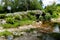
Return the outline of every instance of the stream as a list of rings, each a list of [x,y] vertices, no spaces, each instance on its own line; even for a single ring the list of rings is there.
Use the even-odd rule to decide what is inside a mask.
[[[53,27],[53,32],[51,33],[43,33],[39,32],[36,30],[35,30],[31,32],[21,32],[22,34],[20,36],[16,37],[11,36],[7,36],[7,39],[6,40],[60,40],[60,32],[59,25],[55,25],[55,27]],[[4,40],[3,38],[1,39],[0,40]],[[17,35],[17,32],[16,33]]]
[[[53,33],[45,33],[47,34],[43,33],[39,33],[36,31],[34,31],[30,33],[23,33],[23,35],[19,37],[17,37],[13,39],[13,37],[11,36],[6,39],[11,40],[60,40],[60,39],[59,26],[57,24],[54,28]]]

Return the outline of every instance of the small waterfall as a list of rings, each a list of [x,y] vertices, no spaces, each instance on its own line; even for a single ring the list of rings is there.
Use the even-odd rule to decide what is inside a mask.
[[[56,25],[54,28],[53,32],[59,33],[59,25]]]

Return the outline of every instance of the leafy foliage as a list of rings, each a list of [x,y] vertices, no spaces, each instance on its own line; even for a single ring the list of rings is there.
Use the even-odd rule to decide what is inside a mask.
[[[6,18],[6,23],[14,24],[14,21],[16,21],[12,18]]]
[[[52,18],[56,18],[59,17],[60,13],[59,9],[60,11],[60,5],[53,3],[55,4],[49,5],[51,6],[46,6],[45,11],[46,12],[51,14],[52,16]]]
[[[7,36],[12,35],[12,33],[8,31],[3,31],[5,32],[0,32],[0,36]]]
[[[5,12],[9,12],[7,13],[12,12],[22,11],[31,10],[42,9],[42,3],[43,5],[42,1],[34,0],[30,1],[32,0],[12,0],[14,1],[10,0],[2,0],[2,5],[4,1],[5,3],[2,7],[0,4],[0,13]],[[9,6],[9,10],[8,8]]]
[[[4,19],[6,17],[5,14],[0,14],[0,19]]]
[[[51,15],[48,13],[46,13],[45,18],[46,21],[51,19]]]
[[[31,20],[26,20],[24,21],[20,21],[20,25],[27,25],[32,24],[33,21]]]
[[[56,7],[55,3],[51,5],[45,7],[45,12],[52,14],[56,9]]]
[[[12,24],[3,24],[3,26],[2,24],[3,28],[12,28]]]
[[[23,14],[19,15],[17,14],[13,16],[14,15],[9,15],[5,17],[6,23],[1,25],[4,27],[2,28],[13,28],[18,27],[22,25],[27,25],[32,24],[32,22],[36,20],[35,13],[31,12],[27,13],[29,14]]]
[[[22,19],[21,15],[15,15],[14,18],[16,20],[21,20]]]

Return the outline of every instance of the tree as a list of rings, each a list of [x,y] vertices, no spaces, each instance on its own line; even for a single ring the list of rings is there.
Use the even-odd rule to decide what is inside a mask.
[[[53,11],[57,10],[56,9],[56,4],[54,3],[51,5],[49,5],[45,7],[45,12],[50,13],[52,16]]]
[[[42,9],[42,5],[39,4],[41,3],[37,0],[34,0],[30,1],[30,9],[34,10],[38,9]]]
[[[3,13],[4,10],[2,6],[0,6],[0,13]]]
[[[45,12],[46,12],[51,14],[53,18],[55,18],[59,17],[60,13],[60,5],[58,4],[53,3],[52,5],[49,5],[45,7]]]
[[[40,0],[41,1],[35,0],[2,0],[2,2],[6,2],[5,3],[3,7],[4,11],[7,12],[15,12],[20,11],[33,10],[41,10],[42,8],[42,1]]]
[[[39,1],[41,9],[43,9],[43,6],[42,8],[43,4],[42,0]]]
[[[5,3],[3,7],[5,12],[9,12],[8,6],[12,5],[10,4],[12,3],[8,0],[3,0],[1,1]]]

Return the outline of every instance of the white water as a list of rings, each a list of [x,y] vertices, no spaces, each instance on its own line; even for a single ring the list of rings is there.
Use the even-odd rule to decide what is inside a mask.
[[[59,33],[59,26],[57,24],[54,28],[53,32]]]
[[[43,40],[55,40],[55,39],[47,34],[48,35],[44,35],[43,37]]]

